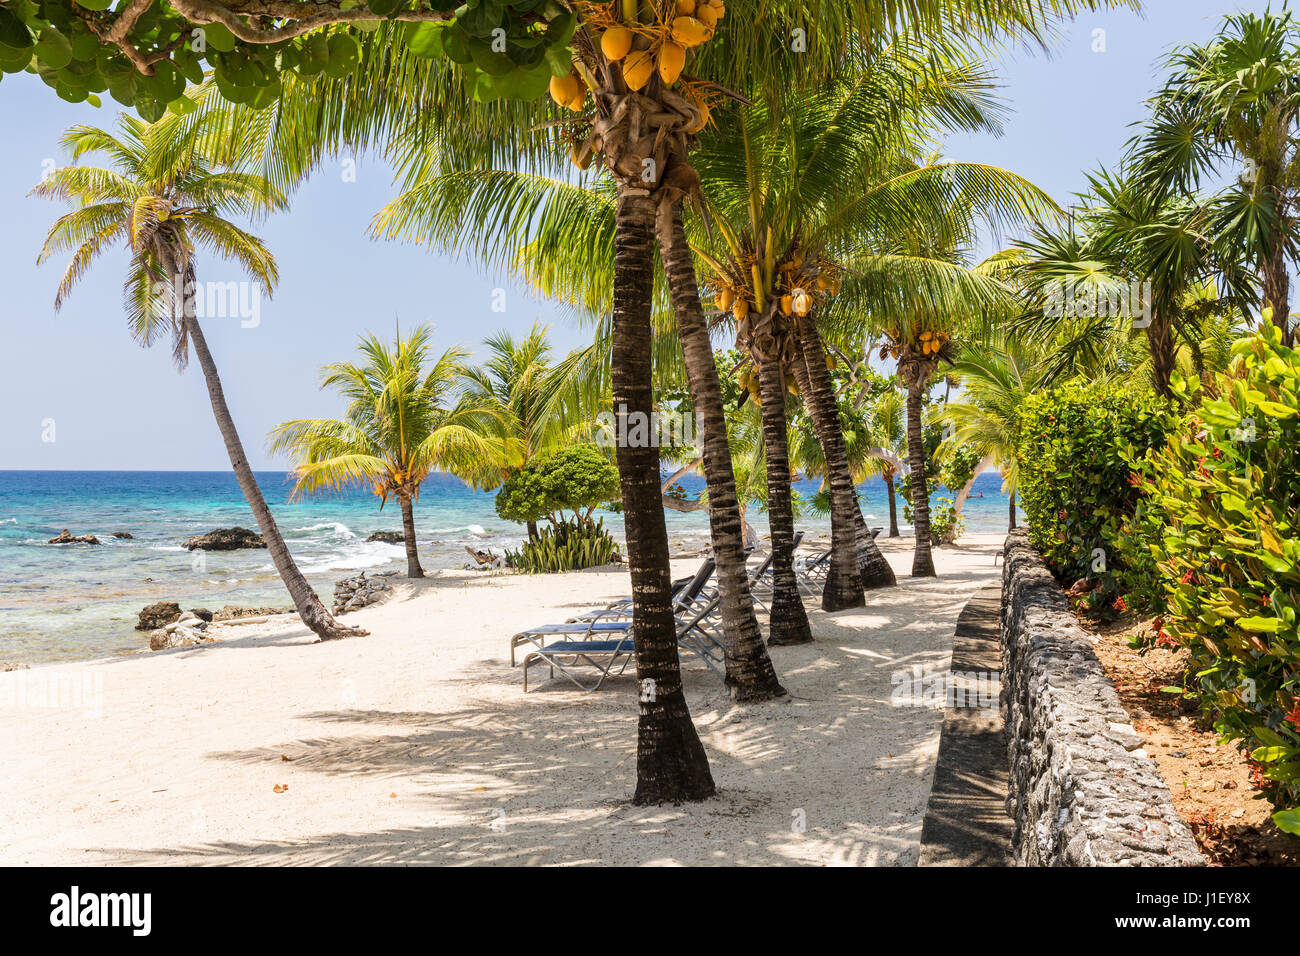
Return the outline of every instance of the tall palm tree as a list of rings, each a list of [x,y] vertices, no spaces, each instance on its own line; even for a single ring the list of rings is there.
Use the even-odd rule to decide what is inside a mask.
[[[399,333],[392,345],[371,334],[362,337],[358,346],[363,361],[330,364],[323,369],[322,388],[335,388],[349,401],[344,419],[297,419],[277,425],[271,432],[270,450],[294,455],[295,494],[309,494],[368,485],[383,504],[396,497],[401,511],[409,578],[425,577],[419,561],[413,510],[425,478],[435,469],[461,472],[504,457],[503,443],[491,434],[496,421],[492,409],[472,399],[452,402],[468,371],[464,361],[471,353],[459,348],[450,348],[428,366],[431,330],[422,326],[404,338]]]
[[[551,347],[546,338],[547,329],[536,323],[521,340],[503,330],[483,340],[489,352],[485,361],[464,371],[465,399],[491,413],[483,422],[503,450],[500,456],[467,461],[457,473],[473,486],[491,490],[528,463],[551,454],[572,439],[590,437],[603,396],[600,392],[603,376],[593,375],[586,350],[575,350],[555,364],[551,360]],[[535,521],[527,522],[529,538],[536,538],[538,533]]]
[[[938,414],[938,419],[951,427],[952,431],[940,446],[940,455],[963,445],[972,445],[979,458],[999,464],[1004,482],[1003,488],[1009,495],[1009,530],[1015,528],[1018,466],[1015,450],[1015,430],[1018,411],[1026,399],[1041,386],[1041,361],[1038,355],[1014,335],[995,335],[985,341],[967,344],[959,350],[950,373],[962,386],[962,400],[945,403]]]
[[[560,169],[533,170],[462,168],[445,161],[418,180],[376,216],[373,228],[377,235],[426,242],[472,255],[491,266],[511,270],[539,291],[597,314],[611,312],[615,262],[612,256],[617,204],[614,186],[607,177],[587,175],[570,181]],[[706,376],[697,372],[690,393],[702,444],[712,542],[721,592],[727,683],[738,700],[755,701],[783,692],[764,646],[748,588],[742,521],[724,417],[715,422],[708,409]],[[712,370],[713,387],[719,388],[709,336],[682,335],[679,310],[676,344],[670,335],[657,335],[646,353],[653,356],[659,378],[668,362],[660,347],[672,344],[679,363],[685,356],[698,366],[701,351]],[[672,319],[660,284],[655,287],[656,329],[670,332]],[[573,365],[591,372],[607,364],[608,348],[602,355],[593,350],[578,356]],[[612,341],[612,333],[603,322],[598,339]],[[720,389],[713,405],[722,410]],[[683,281],[694,282],[693,270]]]
[[[237,262],[269,296],[278,274],[274,259],[261,240],[234,223],[230,217],[248,216],[284,207],[284,196],[259,174],[215,167],[204,147],[210,119],[169,116],[153,124],[122,114],[116,133],[81,125],[68,130],[61,141],[75,160],[90,153],[105,153],[111,158],[111,168],[76,165],[56,169],[32,191],[35,195],[63,200],[77,207],[53,223],[37,260],[38,264],[59,253],[73,253],[55,295],[55,307],[60,309],[72,288],[101,254],[115,246],[124,245],[131,256],[123,295],[129,331],[144,347],[170,337],[175,366],[184,369],[192,346],[204,375],[212,409],[241,489],[261,531],[271,557],[304,623],[323,640],[367,633],[361,629],[341,625],[333,619],[294,562],[254,476],[227,404],[218,371],[198,319],[197,249]]]
[[[1154,100],[1154,116],[1133,146],[1142,186],[1159,197],[1171,191],[1194,194],[1202,177],[1220,171],[1229,161],[1244,163],[1238,184],[1224,195],[1234,223],[1262,279],[1262,302],[1290,345],[1294,339],[1290,310],[1288,265],[1294,262],[1300,239],[1300,43],[1300,28],[1289,9],[1276,12],[1230,14],[1224,18],[1219,31],[1207,43],[1189,45],[1176,50],[1167,61],[1171,74]]]
[[[614,408],[645,417],[654,412],[650,356],[654,234],[673,256],[688,255],[684,245],[670,239],[678,202],[694,188],[688,156],[691,132],[706,121],[707,94],[719,88],[762,82],[772,91],[792,83],[820,83],[844,69],[843,51],[851,44],[888,44],[901,32],[1041,40],[1062,17],[1081,9],[1117,5],[1109,0],[968,0],[960,5],[941,0],[851,0],[768,4],[766,0],[734,0],[726,24],[727,43],[706,44],[693,71],[709,80],[691,86],[694,97],[677,94],[656,74],[638,90],[629,89],[621,62],[606,59],[600,43],[605,28],[617,25],[636,31],[635,52],[644,54],[648,39],[643,29],[675,6],[646,0],[622,0],[610,6],[583,4],[571,47],[576,68],[594,103],[562,133],[582,163],[598,154],[617,184],[617,213],[614,217],[612,375]],[[520,133],[542,123],[553,130],[557,113],[495,100],[467,111],[463,87],[445,68],[416,66],[401,24],[384,25],[363,44],[361,70],[340,83],[308,91],[298,85],[289,126],[280,124],[281,112],[265,121],[290,143],[289,179],[312,167],[324,150],[342,143],[366,144],[405,126],[414,142],[444,139],[450,128],[487,169],[507,156],[512,163],[537,146]],[[703,799],[714,792],[707,761],[682,696],[671,611],[666,530],[658,497],[658,460],[652,449],[620,449],[629,563],[634,585],[638,674],[656,693],[641,699],[636,802]],[[794,29],[816,33],[799,56],[789,56],[782,39]],[[758,677],[766,697],[781,691],[774,678]],[[714,404],[711,389],[694,396],[697,409]],[[699,300],[688,288],[674,288],[674,301]],[[687,334],[695,334],[694,315],[703,312],[690,302]],[[705,442],[717,450],[719,437],[706,428]],[[671,275],[685,276],[689,270],[669,265]]]

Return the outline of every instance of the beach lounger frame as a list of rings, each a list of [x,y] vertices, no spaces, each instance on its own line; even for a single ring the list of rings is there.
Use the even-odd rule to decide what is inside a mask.
[[[537,627],[515,633],[510,640],[510,661],[512,667],[516,666],[516,648],[530,644],[542,647],[548,637],[562,636],[577,641],[599,640],[624,633],[630,628],[632,615],[630,599],[621,599],[606,607],[573,617],[562,624]],[[695,574],[673,595],[673,609],[675,617],[701,600],[707,600],[707,585],[714,572],[714,560],[710,557],[704,560]]]
[[[635,652],[634,635],[630,623],[620,639],[603,641],[566,640],[538,646],[523,658],[523,691],[527,692],[529,667],[538,662],[549,664],[552,679],[557,671],[585,692],[598,689],[608,677],[621,675]],[[696,656],[720,677],[725,677],[725,648],[712,622],[719,610],[720,596],[716,594],[708,600],[694,605],[684,605],[676,624],[678,647]],[[585,682],[575,671],[580,666],[593,667],[599,675],[594,681]]]

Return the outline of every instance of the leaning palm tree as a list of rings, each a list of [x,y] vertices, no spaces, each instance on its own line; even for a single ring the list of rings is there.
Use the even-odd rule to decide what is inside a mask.
[[[343,419],[299,419],[278,424],[271,432],[270,450],[275,453],[290,452],[294,457],[295,495],[312,494],[368,485],[384,506],[391,497],[397,499],[401,512],[409,578],[420,578],[425,575],[419,561],[413,512],[424,480],[435,468],[455,472],[503,458],[503,443],[489,433],[496,420],[491,411],[475,400],[453,402],[467,372],[464,361],[470,353],[460,348],[449,348],[429,367],[430,328],[421,326],[404,339],[399,332],[392,346],[373,335],[363,336],[358,347],[363,361],[338,363],[324,367],[321,388],[336,388],[349,402]]]
[[[990,77],[983,68],[952,53],[933,57],[921,74],[912,56],[899,50],[897,64],[883,57],[853,82],[784,103],[780,112],[760,106],[742,111],[729,142],[706,143],[697,159],[714,229],[726,243],[716,255],[704,254],[721,311],[729,310],[741,342],[775,370],[765,388],[780,389],[779,369],[790,367],[805,378],[804,399],[824,444],[832,498],[832,536],[840,529],[839,579],[833,568],[822,597],[828,611],[862,602],[855,558],[869,539],[857,500],[843,439],[820,324],[832,335],[859,342],[867,323],[888,335],[909,395],[909,432],[920,450],[921,397],[938,365],[945,324],[1011,297],[1011,291],[994,277],[967,269],[962,257],[981,220],[998,228],[1035,221],[1058,212],[1048,196],[1014,173],[988,165],[912,158],[940,117],[969,128],[996,129],[998,109],[989,96]],[[914,502],[918,539],[913,574],[933,574],[928,535],[928,500]],[[873,543],[874,556],[889,569]]]
[[[205,148],[210,119],[169,116],[153,124],[122,114],[116,134],[90,126],[72,127],[61,140],[74,159],[93,153],[106,153],[112,160],[111,168],[75,165],[54,170],[32,191],[36,195],[68,201],[77,207],[52,225],[37,261],[70,251],[72,255],[55,295],[55,307],[60,309],[74,285],[104,252],[123,245],[131,255],[123,297],[131,336],[146,347],[170,337],[175,366],[184,369],[192,346],[203,372],[213,412],[241,489],[261,531],[271,557],[304,623],[323,640],[367,633],[361,629],[341,625],[333,619],[294,562],[256,480],[226,402],[218,371],[197,315],[216,303],[204,305],[197,281],[196,260],[199,247],[239,264],[268,295],[279,275],[274,259],[261,240],[231,220],[284,207],[284,196],[263,177],[245,171],[215,168]]]

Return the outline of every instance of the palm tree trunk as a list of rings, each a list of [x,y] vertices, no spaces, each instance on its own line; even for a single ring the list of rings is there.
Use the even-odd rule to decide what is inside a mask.
[[[1170,325],[1167,316],[1156,310],[1152,315],[1147,330],[1149,350],[1151,356],[1153,384],[1158,395],[1165,398],[1172,398],[1171,378],[1174,365],[1174,347]]]
[[[847,547],[853,549],[841,557],[840,580],[832,590],[831,578],[836,576],[835,553],[823,595],[823,609],[829,611],[862,605],[865,601],[859,594],[859,590],[896,585],[894,571],[872,538],[862,515],[850,467],[831,376],[815,319],[808,318],[796,322],[804,367],[812,390],[806,394],[805,401],[822,445],[832,497],[832,547],[834,551],[837,511]],[[845,577],[844,565],[850,561],[857,575]]]
[[[704,800],[715,793],[707,757],[691,719],[681,682],[675,623],[670,602],[671,580],[667,534],[660,492],[659,449],[648,441],[640,448],[619,441],[617,451],[623,501],[627,557],[634,599],[633,625],[639,693],[637,780],[634,802],[640,804]],[[620,184],[616,217],[612,360],[613,403],[618,435],[630,434],[628,415],[649,424],[654,410],[651,371],[651,308],[653,289],[653,228],[656,207],[645,191]]]
[[[793,566],[794,532],[785,401],[786,394],[784,376],[779,360],[773,358],[758,365],[768,490],[768,509],[772,552],[773,596],[770,611],[769,645],[787,645],[807,643],[813,640]]]
[[[762,701],[785,695],[764,644],[754,610],[746,564],[744,536],[727,433],[721,387],[700,300],[693,259],[678,206],[673,207],[670,248],[660,238],[660,253],[671,292],[702,452],[702,468],[706,482],[712,546],[721,599],[722,625],[726,656],[726,682],[737,701]]]
[[[271,558],[286,587],[303,622],[323,640],[367,634],[365,630],[339,624],[329,613],[294,562],[253,474],[227,405],[218,372],[199,324],[191,314],[184,319],[188,335],[204,375],[213,411],[239,485],[255,517]]]
[[[535,541],[539,536],[537,522],[531,520],[527,522],[527,533],[530,541]]]
[[[850,495],[851,503],[845,500],[842,477],[832,460],[834,456],[827,438],[823,412],[816,398],[806,362],[801,353],[793,364],[793,370],[805,405],[817,433],[825,464],[826,482],[830,492],[831,544],[831,559],[822,597],[823,610],[832,611],[865,605],[859,561],[856,526],[853,520],[852,508],[858,507],[855,494]]]
[[[413,515],[413,502],[411,496],[401,496],[399,500],[402,515],[404,540],[408,567],[407,578],[422,578],[426,575],[419,562],[415,527]]]
[[[1009,531],[1015,530],[1017,526],[1016,519],[1016,493],[1012,490],[1009,497]]]
[[[922,425],[923,383],[915,380],[915,376],[908,376],[906,408],[909,467],[915,541],[912,576],[936,576],[932,555],[928,487]]]
[[[1273,307],[1273,324],[1282,330],[1285,345],[1294,345],[1289,315],[1289,278],[1287,270],[1286,253],[1284,244],[1279,242],[1273,252],[1265,259],[1262,269],[1264,305]]]
[[[892,472],[885,475],[884,479],[887,489],[889,512],[889,524],[888,537],[895,538],[900,537],[897,518],[897,508],[894,476]]]

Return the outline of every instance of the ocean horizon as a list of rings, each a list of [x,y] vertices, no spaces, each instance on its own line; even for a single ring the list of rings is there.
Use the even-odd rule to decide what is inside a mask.
[[[224,527],[258,528],[231,471],[79,470],[43,471],[0,469],[0,660],[26,664],[94,658],[147,651],[147,634],[134,629],[142,606],[164,600],[215,611],[226,604],[281,607],[292,604],[265,550],[190,553],[181,546],[188,537]],[[331,603],[334,581],[361,571],[405,573],[403,546],[365,540],[374,531],[401,531],[400,511],[394,502],[380,510],[377,498],[365,489],[293,501],[288,473],[264,470],[255,474],[295,560],[325,602]],[[526,529],[495,515],[494,492],[475,492],[454,476],[437,472],[426,480],[415,514],[421,561],[426,570],[464,567],[470,560],[465,548],[501,550],[520,546]],[[978,477],[963,516],[968,534],[1006,530],[1008,501],[996,472]],[[702,551],[708,544],[707,511],[665,513],[674,553]],[[875,479],[860,486],[864,516],[872,526],[888,525],[888,507],[883,480]],[[46,542],[66,527],[74,535],[95,534],[101,545],[51,545]],[[829,519],[805,513],[796,524],[812,536],[829,530]],[[616,539],[623,537],[622,514],[597,512]],[[752,508],[746,517],[762,537],[766,535],[766,515]],[[691,497],[703,490],[703,478],[692,474],[681,483]],[[815,480],[794,485],[805,496],[817,490]],[[909,534],[899,502],[900,531]],[[129,532],[131,539],[112,538],[112,532]]]

